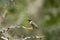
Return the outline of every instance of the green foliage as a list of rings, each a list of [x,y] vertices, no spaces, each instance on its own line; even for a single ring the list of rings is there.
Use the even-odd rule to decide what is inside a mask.
[[[44,7],[49,8],[49,7],[52,8],[59,8],[60,7],[59,3],[60,5],[60,0],[55,1],[57,0],[45,0]]]

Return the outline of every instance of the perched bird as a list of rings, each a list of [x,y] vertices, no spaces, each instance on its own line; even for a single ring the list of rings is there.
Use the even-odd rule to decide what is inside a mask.
[[[34,30],[34,28],[38,29],[37,23],[36,25],[32,20],[29,19],[28,21],[29,23],[33,28]]]

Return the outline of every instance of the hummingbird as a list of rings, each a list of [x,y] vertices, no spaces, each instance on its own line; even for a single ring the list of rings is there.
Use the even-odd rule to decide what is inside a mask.
[[[38,29],[37,23],[36,25],[32,20],[29,19],[28,21],[29,23],[33,28],[34,30],[34,28],[37,29]]]

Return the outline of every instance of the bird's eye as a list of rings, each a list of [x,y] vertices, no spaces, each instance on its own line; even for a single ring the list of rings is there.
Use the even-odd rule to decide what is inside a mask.
[[[32,20],[27,20],[30,22]]]

